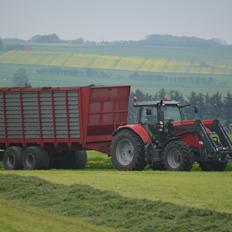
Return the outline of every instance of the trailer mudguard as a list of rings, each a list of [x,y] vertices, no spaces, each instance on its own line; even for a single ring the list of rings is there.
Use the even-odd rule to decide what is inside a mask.
[[[142,140],[144,143],[145,144],[151,144],[152,142],[151,138],[148,132],[147,131],[142,125],[138,124],[132,124],[130,125],[120,126],[119,128],[114,131],[112,135],[114,136],[119,132],[123,130],[129,130],[133,132],[139,136]]]

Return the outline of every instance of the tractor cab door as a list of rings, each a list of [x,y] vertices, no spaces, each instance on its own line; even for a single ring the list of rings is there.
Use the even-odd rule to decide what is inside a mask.
[[[140,115],[140,122],[146,129],[150,135],[153,142],[157,140],[157,132],[158,116],[157,107],[151,106],[144,106],[141,108]]]

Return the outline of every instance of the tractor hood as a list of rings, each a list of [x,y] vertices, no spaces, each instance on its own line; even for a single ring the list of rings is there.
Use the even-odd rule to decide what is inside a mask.
[[[197,121],[200,121],[198,120],[183,120],[185,121],[177,122],[173,121],[171,122],[173,126],[177,129],[177,128],[181,128],[179,129],[183,128],[183,129],[189,126],[190,127],[195,125]],[[214,122],[214,120],[203,120],[200,122],[204,125],[207,132],[207,133],[211,133],[212,128],[211,128]]]

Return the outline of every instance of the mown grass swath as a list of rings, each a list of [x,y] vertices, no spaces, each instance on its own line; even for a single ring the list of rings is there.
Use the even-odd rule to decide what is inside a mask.
[[[53,184],[38,178],[32,177],[23,177],[15,175],[1,175],[0,182],[0,195],[7,199],[16,199],[31,206],[41,208],[64,215],[81,217],[90,222],[97,225],[103,225],[120,229],[125,229],[129,231],[206,231],[229,231],[232,227],[232,215],[208,210],[203,210],[189,207],[179,206],[169,203],[158,201],[140,200],[121,196],[114,192],[98,190],[86,185],[73,185],[69,186]]]
[[[66,216],[62,216],[55,213],[57,212],[51,212],[26,205],[25,202],[21,202],[14,200],[5,199],[0,196],[1,207],[0,208],[0,232],[8,232],[12,231],[23,232],[27,231],[32,232],[74,232],[78,231],[85,232],[113,232],[116,231],[108,227],[106,228],[101,226],[97,226],[86,222],[82,219],[74,217]]]

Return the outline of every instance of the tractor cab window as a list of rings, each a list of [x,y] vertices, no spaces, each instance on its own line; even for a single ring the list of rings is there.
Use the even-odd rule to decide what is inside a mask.
[[[153,125],[157,123],[157,108],[155,107],[143,107],[141,113],[141,123],[144,124],[149,124]]]
[[[164,117],[164,123],[166,123],[170,120],[172,120],[177,121],[177,122],[182,120],[181,118],[181,114],[179,109],[178,106],[172,105],[168,105],[170,106],[162,106],[162,109],[161,109],[163,113]]]

